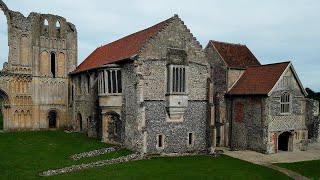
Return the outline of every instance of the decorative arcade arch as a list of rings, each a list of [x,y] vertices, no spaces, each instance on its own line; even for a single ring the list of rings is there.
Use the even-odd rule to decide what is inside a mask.
[[[10,116],[10,107],[9,96],[4,91],[0,89],[0,130],[6,130],[8,128],[8,124]]]

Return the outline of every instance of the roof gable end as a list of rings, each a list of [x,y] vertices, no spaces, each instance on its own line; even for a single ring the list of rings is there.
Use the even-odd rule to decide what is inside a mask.
[[[246,45],[237,44],[222,42],[211,40],[210,39],[209,43],[218,53],[221,58],[229,68],[245,68],[250,66],[254,66],[261,65],[260,63],[254,55]]]

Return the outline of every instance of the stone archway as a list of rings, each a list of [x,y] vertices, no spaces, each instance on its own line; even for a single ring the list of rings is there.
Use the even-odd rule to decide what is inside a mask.
[[[7,94],[8,93],[6,93],[2,90],[0,88],[0,130],[6,130],[8,125],[7,125],[9,120],[10,108],[9,98]]]
[[[292,151],[293,143],[293,136],[291,132],[285,132],[281,133],[278,137],[278,151]]]
[[[48,116],[48,120],[49,128],[51,129],[53,129],[57,128],[57,112],[55,110],[50,110],[52,111],[49,111]]]

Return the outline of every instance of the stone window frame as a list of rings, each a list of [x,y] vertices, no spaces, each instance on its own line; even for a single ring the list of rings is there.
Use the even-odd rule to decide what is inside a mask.
[[[188,147],[193,147],[195,143],[195,133],[193,132],[188,132],[187,136],[188,134],[187,143]],[[190,133],[191,135],[191,145],[190,142]]]
[[[283,115],[288,115],[292,113],[292,97],[291,93],[290,93],[286,91],[282,93],[280,97],[280,114]],[[289,109],[286,112],[285,107]]]
[[[123,90],[122,69],[120,68],[108,68],[99,71],[98,80],[98,94],[101,95],[122,95]],[[110,76],[110,80],[109,78]]]
[[[156,139],[157,139],[156,146],[157,149],[162,150],[165,148],[165,135],[163,134],[157,134]],[[161,142],[162,146],[159,146],[160,144],[159,145],[160,139],[159,140],[160,136],[162,137]]]
[[[188,66],[184,65],[178,65],[170,64],[168,67],[168,83],[167,81],[168,90],[167,88],[168,94],[182,95],[186,95],[187,93],[187,86]],[[176,70],[178,69],[179,71]]]

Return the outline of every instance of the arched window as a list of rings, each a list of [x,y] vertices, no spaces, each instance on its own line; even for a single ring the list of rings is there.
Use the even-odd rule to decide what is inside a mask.
[[[286,114],[290,113],[290,94],[286,92],[282,94],[281,97],[281,104],[280,102],[281,106],[281,112],[282,114]]]
[[[44,26],[49,26],[49,23],[47,19],[45,19],[44,22]]]
[[[56,67],[55,69],[56,61],[56,56],[54,52],[51,52],[51,69],[52,77],[55,78],[56,76]]]
[[[56,24],[56,28],[59,29],[60,29],[61,25],[59,21],[57,21]]]

